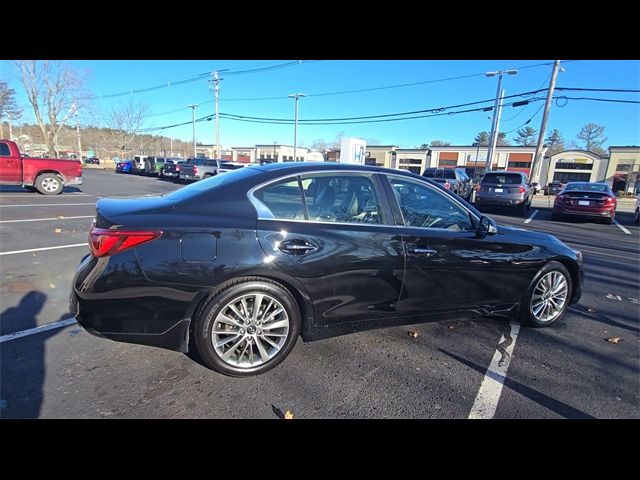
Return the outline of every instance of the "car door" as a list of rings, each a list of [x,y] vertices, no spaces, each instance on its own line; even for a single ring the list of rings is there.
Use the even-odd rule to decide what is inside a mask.
[[[258,204],[258,217],[257,232],[260,245],[273,263],[300,282],[308,292],[313,304],[316,325],[328,325],[380,319],[394,316],[403,281],[404,263],[402,240],[398,228],[390,222],[392,215],[382,200],[380,179],[375,175],[364,172],[324,172],[292,176],[260,188],[253,194]]]
[[[396,201],[393,207],[404,225],[402,234],[406,256],[406,266],[403,289],[398,304],[398,311],[402,314],[425,314],[466,310],[514,302],[513,298],[519,298],[519,289],[526,285],[531,275],[531,267],[523,258],[532,247],[501,241],[501,235],[479,236],[476,230],[478,218],[453,197],[424,182],[402,176],[386,175],[387,189],[391,191]]]
[[[22,179],[21,159],[11,156],[11,152],[8,144],[4,142],[0,142],[0,183],[13,184],[20,183]]]

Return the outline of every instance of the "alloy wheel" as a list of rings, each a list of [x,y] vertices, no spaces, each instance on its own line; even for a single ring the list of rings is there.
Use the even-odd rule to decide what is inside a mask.
[[[540,322],[544,323],[553,321],[561,314],[567,301],[568,291],[568,282],[564,275],[559,271],[551,271],[542,276],[537,283],[534,289],[531,301],[530,308],[532,315]]]
[[[212,326],[211,338],[215,352],[226,364],[238,368],[253,368],[264,364],[276,356],[281,350],[286,342],[290,327],[290,321],[285,309],[277,299],[270,295],[256,292],[242,295],[231,300],[220,310]]]
[[[49,192],[53,192],[57,190],[59,187],[59,181],[52,177],[47,177],[49,178],[45,178],[42,182],[42,187],[45,191]]]

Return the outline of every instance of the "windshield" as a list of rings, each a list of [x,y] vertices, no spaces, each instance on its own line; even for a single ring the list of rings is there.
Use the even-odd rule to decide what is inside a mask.
[[[570,183],[566,185],[564,192],[573,191],[588,191],[588,192],[592,191],[594,192],[609,193],[608,185],[604,184],[592,183]]]
[[[493,173],[488,173],[483,177],[482,182],[483,183],[497,184],[504,185],[517,185],[522,183],[522,177],[517,174]]]

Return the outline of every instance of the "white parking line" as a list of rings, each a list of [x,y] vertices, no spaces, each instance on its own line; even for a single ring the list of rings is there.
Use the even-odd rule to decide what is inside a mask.
[[[8,220],[0,221],[0,224],[5,223],[28,222],[39,221],[43,221],[66,220],[75,219],[94,218],[93,214],[88,216],[72,216],[66,217],[64,216],[47,218],[31,219],[12,220]]]
[[[470,419],[490,419],[494,416],[499,401],[514,347],[519,333],[520,325],[512,321],[510,324],[510,332],[508,340],[503,334],[482,382],[478,393],[468,417]]]
[[[96,203],[94,202],[92,203],[61,203],[33,204],[11,205],[0,205],[0,208],[15,207],[31,207],[54,206],[78,206],[95,205]]]
[[[523,222],[526,224],[530,223],[537,214],[540,211],[538,210],[534,210],[533,213]]]
[[[50,330],[67,326],[73,324],[78,323],[74,317],[70,317],[59,321],[36,327],[26,330],[0,336],[0,344],[9,341],[16,339]]]
[[[631,235],[632,233],[618,222],[618,221],[614,219],[613,222],[626,234]]]
[[[0,252],[0,256],[17,254],[34,252],[51,250],[68,248],[79,247],[88,247],[88,243],[86,241],[85,243],[59,246],[39,248],[22,250],[5,252]]]

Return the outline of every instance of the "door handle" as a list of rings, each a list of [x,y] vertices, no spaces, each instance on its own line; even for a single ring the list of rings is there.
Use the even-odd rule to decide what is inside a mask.
[[[432,256],[438,253],[436,252],[438,251],[427,248],[426,248],[413,247],[409,249],[409,253],[422,256]]]
[[[317,246],[311,243],[304,240],[298,239],[290,239],[292,240],[281,241],[277,248],[281,251],[288,254],[297,255],[304,255],[312,252],[318,250]]]

